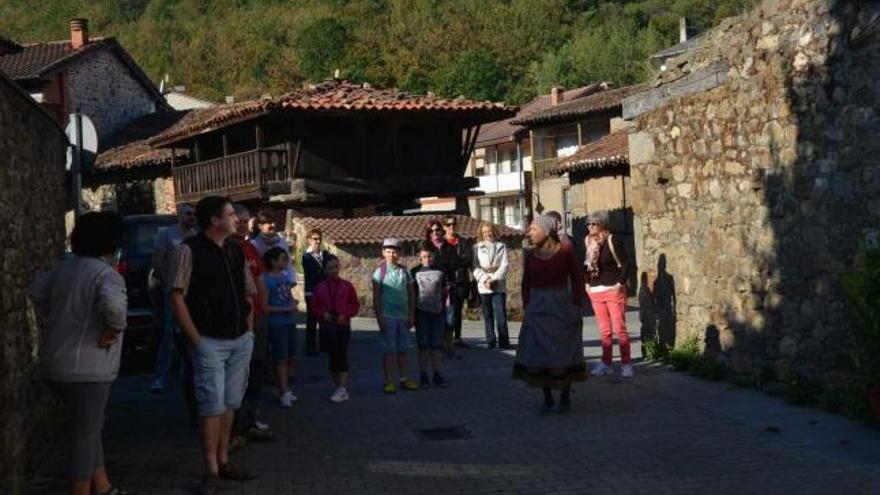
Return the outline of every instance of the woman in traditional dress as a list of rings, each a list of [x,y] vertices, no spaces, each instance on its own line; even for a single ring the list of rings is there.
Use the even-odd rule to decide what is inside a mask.
[[[563,248],[558,237],[558,222],[550,216],[539,216],[530,224],[529,235],[534,248],[525,255],[525,266],[522,283],[522,295],[525,314],[519,337],[513,377],[525,381],[528,385],[542,388],[544,395],[543,413],[551,411],[555,404],[552,389],[560,390],[559,411],[567,411],[570,407],[570,386],[572,382],[585,381],[586,369],[583,356],[582,309],[585,302],[584,286],[579,265],[573,250]]]

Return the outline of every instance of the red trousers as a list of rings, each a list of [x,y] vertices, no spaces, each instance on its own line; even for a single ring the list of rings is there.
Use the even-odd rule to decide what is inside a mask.
[[[613,352],[612,331],[617,335],[622,364],[630,364],[631,360],[630,344],[625,321],[626,301],[625,294],[617,290],[610,290],[602,292],[588,292],[600,331],[602,352],[602,362],[607,365],[611,365]]]

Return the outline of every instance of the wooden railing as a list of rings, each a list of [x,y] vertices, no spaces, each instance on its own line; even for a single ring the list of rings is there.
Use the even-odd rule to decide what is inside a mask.
[[[249,151],[178,167],[174,167],[173,176],[176,202],[194,202],[211,195],[224,195],[236,200],[258,199],[264,197],[266,183],[270,181],[290,180],[290,176],[286,149],[277,147]]]
[[[534,177],[538,179],[555,178],[556,176],[548,172],[555,168],[560,158],[554,157],[555,158],[537,159],[533,160],[533,171]]]

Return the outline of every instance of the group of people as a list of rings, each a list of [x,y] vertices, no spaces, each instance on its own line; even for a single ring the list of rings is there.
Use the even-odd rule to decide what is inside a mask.
[[[222,197],[206,197],[194,206],[182,205],[178,225],[159,234],[154,265],[166,308],[152,391],[162,392],[176,346],[183,369],[184,388],[191,416],[198,422],[205,470],[200,493],[219,493],[221,479],[249,480],[252,474],[229,460],[230,451],[246,439],[272,439],[271,429],[261,418],[259,401],[264,377],[274,371],[280,407],[290,407],[296,399],[288,384],[297,359],[296,306],[291,290],[298,282],[287,244],[267,217],[250,218],[249,210]],[[126,283],[112,265],[124,243],[124,223],[113,213],[90,213],[79,217],[71,237],[73,255],[38,277],[30,293],[44,318],[45,334],[40,356],[42,376],[66,403],[71,431],[70,473],[73,494],[125,495],[111,484],[104,468],[101,434],[110,387],[118,373],[126,311]],[[394,238],[384,239],[380,262],[372,275],[372,301],[380,331],[385,393],[446,385],[442,359],[456,357],[454,347],[467,347],[460,336],[464,301],[479,298],[489,347],[510,348],[506,311],[507,250],[493,224],[481,223],[474,246],[456,233],[456,216],[428,222],[423,240],[418,245],[419,263],[411,268],[401,265],[403,242]],[[627,257],[622,247],[608,231],[606,217],[592,215],[585,244],[586,262],[579,267],[571,241],[559,238],[559,219],[539,215],[529,227],[530,248],[526,253],[522,286],[525,315],[516,352],[514,376],[544,390],[544,411],[555,407],[552,389],[560,390],[560,409],[570,408],[570,384],[585,379],[581,310],[588,294],[602,331],[603,360],[592,372],[595,376],[611,372],[611,332],[617,331],[624,378],[633,376],[625,324]],[[307,313],[306,354],[327,353],[334,388],[328,400],[337,404],[348,400],[348,348],[351,337],[351,319],[361,309],[354,285],[340,277],[340,261],[322,248],[322,232],[315,228],[307,233],[308,248],[302,257]],[[409,376],[408,349],[412,327],[418,349],[419,381]]]

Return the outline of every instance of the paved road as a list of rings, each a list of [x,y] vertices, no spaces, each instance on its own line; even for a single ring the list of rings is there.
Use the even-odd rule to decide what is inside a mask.
[[[765,494],[880,494],[880,432],[820,411],[789,406],[777,399],[722,383],[709,382],[654,366],[638,365],[635,380],[592,379],[576,388],[570,414],[538,415],[541,394],[509,379],[513,353],[475,348],[464,352],[464,359],[448,363],[449,388],[385,395],[380,392],[382,379],[373,323],[359,319],[352,345],[352,401],[337,407],[326,402],[330,391],[323,357],[303,359],[295,391],[300,400],[291,411],[267,405],[266,416],[280,437],[273,443],[250,445],[234,457],[260,476],[249,484],[227,483],[225,493],[252,494],[600,494],[760,493]],[[158,397],[146,393],[150,381],[145,375],[121,378],[114,388],[105,438],[109,472],[119,485],[142,494],[186,494],[197,485],[200,469],[196,432],[187,426],[181,400],[174,389]],[[42,467],[32,493],[59,493],[60,458],[51,459]],[[456,427],[465,438],[440,441],[424,440],[419,430]],[[585,327],[585,355],[593,362],[598,354],[597,331],[589,319]],[[480,325],[469,324],[464,333],[473,343],[481,343]]]

